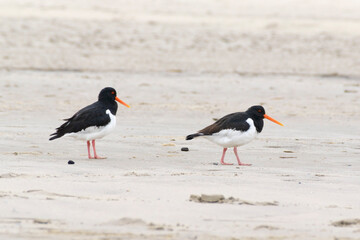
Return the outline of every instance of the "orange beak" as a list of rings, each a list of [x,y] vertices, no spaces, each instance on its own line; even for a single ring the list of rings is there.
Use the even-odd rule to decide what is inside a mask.
[[[264,118],[266,118],[271,121],[282,126],[285,126],[283,124],[272,118],[265,114],[264,113]]]
[[[130,108],[130,106],[121,100],[117,97],[115,97],[115,100],[127,107]]]

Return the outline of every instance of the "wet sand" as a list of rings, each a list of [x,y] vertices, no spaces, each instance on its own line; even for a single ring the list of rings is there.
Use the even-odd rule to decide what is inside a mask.
[[[355,0],[340,5],[315,0],[307,7],[300,1],[287,2],[271,1],[264,3],[253,1],[184,1],[128,2],[65,1],[54,3],[38,1],[6,1],[0,1],[0,123],[0,237],[4,239],[336,239],[359,239],[360,227],[359,221],[360,129],[360,91],[358,54],[360,50],[358,24],[360,6]],[[185,136],[198,130],[228,113],[245,110],[255,104],[264,105],[267,114],[283,123],[284,128],[266,120],[263,132],[251,143],[238,149],[242,162],[254,164],[248,167],[218,165],[223,149],[203,139],[185,141]],[[107,85],[117,89],[119,97],[130,105],[130,110],[120,105],[117,114],[117,127],[111,135],[97,141],[97,152],[106,160],[87,160],[86,142],[65,138],[49,142],[48,137],[66,118],[82,107],[95,101],[99,91]],[[191,195],[224,195],[224,200],[213,203],[191,200]],[[226,161],[237,163],[232,151],[227,152]],[[189,147],[189,152],[180,151],[181,147]],[[75,165],[66,164],[71,159]]]

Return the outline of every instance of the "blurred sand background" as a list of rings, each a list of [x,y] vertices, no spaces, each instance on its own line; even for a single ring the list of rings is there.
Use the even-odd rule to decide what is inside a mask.
[[[0,239],[246,239],[360,239],[360,41],[360,1],[253,0],[113,1],[78,0],[70,1],[0,0]],[[269,115],[283,123],[285,128],[268,121],[258,139],[239,149],[240,159],[254,166],[246,167],[216,165],[220,160],[222,149],[205,140],[184,141],[185,136],[198,130],[228,113],[245,110],[255,104],[262,104]],[[117,89],[119,97],[130,105],[130,109],[119,106],[116,132],[96,142],[98,154],[109,157],[104,160],[87,160],[86,142],[65,138],[49,142],[48,135],[77,110],[95,101],[100,90],[108,85]],[[192,194],[221,194],[236,201],[221,203],[200,203],[189,200]],[[233,152],[228,150],[226,161],[235,163]],[[181,147],[189,147],[189,152],[180,151]],[[67,165],[68,160],[74,160],[76,165]]]

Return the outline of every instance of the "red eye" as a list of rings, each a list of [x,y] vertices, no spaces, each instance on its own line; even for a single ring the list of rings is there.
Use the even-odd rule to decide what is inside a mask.
[[[116,93],[113,91],[110,93],[113,95]]]
[[[262,112],[259,108],[258,112],[261,113]]]

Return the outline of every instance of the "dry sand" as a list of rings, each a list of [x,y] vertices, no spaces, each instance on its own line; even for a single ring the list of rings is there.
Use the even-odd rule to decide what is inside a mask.
[[[360,239],[360,97],[360,29],[360,2],[354,1],[246,1],[109,1],[19,1],[1,0],[0,6],[0,239],[7,239],[285,239]],[[255,141],[239,149],[240,158],[252,167],[218,166],[222,149],[203,139],[185,141],[184,137],[211,123],[214,119],[235,111],[242,111],[255,104],[263,104],[269,115],[285,124],[284,128],[266,120],[264,130]],[[130,109],[119,106],[117,127],[114,133],[97,142],[98,154],[109,157],[104,160],[87,160],[86,143],[69,138],[48,142],[48,135],[68,117],[80,108],[96,100],[99,90],[106,86],[116,87],[120,98],[131,105]],[[190,201],[191,195],[220,194],[226,198],[217,203]],[[226,162],[236,162],[232,152],[228,151]],[[180,151],[181,147],[189,147],[189,152]],[[73,160],[75,165],[67,165],[68,160]]]

